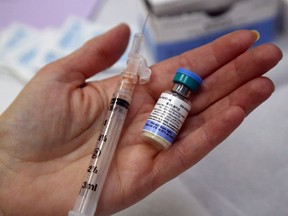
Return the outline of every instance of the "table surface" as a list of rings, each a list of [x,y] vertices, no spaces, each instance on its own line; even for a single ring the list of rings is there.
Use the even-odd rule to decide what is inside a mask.
[[[287,98],[288,88],[287,64],[288,58],[288,36],[283,34],[274,41],[282,50],[284,54],[283,60],[273,69],[268,73],[268,77],[275,83],[276,89],[271,98],[262,105],[258,109],[248,116],[241,126],[217,148],[196,165],[181,175],[161,187],[145,199],[114,216],[128,216],[132,215],[143,216],[152,215],[150,216],[163,215],[170,216],[174,215],[183,216],[191,215],[204,216],[212,215],[221,216],[272,216],[288,216],[287,202],[288,198],[288,135],[286,131],[288,123],[288,102]],[[137,13],[136,0],[107,0],[102,6],[100,12],[95,18],[98,24],[115,25],[122,21],[132,25],[137,25]],[[0,73],[0,114],[5,110],[23,88],[23,84],[16,80],[2,69]]]

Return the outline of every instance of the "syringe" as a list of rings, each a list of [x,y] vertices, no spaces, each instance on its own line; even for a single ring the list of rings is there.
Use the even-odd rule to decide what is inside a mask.
[[[106,178],[112,158],[118,142],[127,113],[128,108],[131,101],[135,85],[138,81],[141,84],[148,82],[150,78],[151,70],[147,67],[145,59],[142,57],[141,52],[144,40],[143,33],[135,34],[131,50],[128,56],[127,67],[122,73],[116,89],[110,102],[109,109],[103,124],[103,127],[89,165],[87,171],[86,175],[81,187],[80,192],[76,201],[73,211],[69,211],[69,216],[94,216],[99,198]]]

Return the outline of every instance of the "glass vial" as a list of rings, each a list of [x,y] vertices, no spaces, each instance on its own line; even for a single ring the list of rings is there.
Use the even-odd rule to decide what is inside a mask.
[[[154,108],[146,122],[146,123],[142,131],[142,137],[148,142],[154,145],[159,149],[168,149],[173,143],[180,129],[189,113],[191,107],[191,103],[189,99],[191,92],[196,93],[202,83],[202,79],[196,74],[186,69],[180,68],[176,72],[176,74],[173,80],[174,84],[173,89],[162,93]]]

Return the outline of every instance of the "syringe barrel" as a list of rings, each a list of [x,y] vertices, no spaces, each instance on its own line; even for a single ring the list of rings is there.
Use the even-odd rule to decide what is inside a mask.
[[[103,128],[100,135],[89,165],[87,171],[84,181],[83,181],[81,189],[74,207],[73,211],[69,212],[69,216],[78,216],[82,215],[89,216],[94,216],[96,209],[96,204],[97,204],[106,178],[113,156],[115,150],[118,142],[127,113],[129,105],[132,95],[134,87],[134,83],[129,79],[124,79],[118,84],[118,90],[114,93],[114,97],[112,98],[106,118],[103,124]]]

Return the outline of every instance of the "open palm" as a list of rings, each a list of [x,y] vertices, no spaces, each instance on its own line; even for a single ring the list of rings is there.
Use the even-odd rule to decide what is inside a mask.
[[[97,211],[98,215],[108,215],[127,207],[138,201],[166,182],[175,177],[196,163],[207,154],[232,132],[250,112],[270,96],[274,88],[272,82],[261,76],[281,60],[281,51],[273,45],[268,44],[252,49],[248,49],[256,40],[255,32],[244,30],[229,34],[207,45],[162,62],[151,67],[152,73],[151,82],[142,86],[136,86],[133,99],[100,199]],[[129,36],[129,28],[123,24],[105,34],[89,41],[80,49],[68,56],[46,66],[30,81],[12,104],[0,117],[0,212],[4,215],[65,215],[72,208],[78,193],[95,145],[113,92],[119,77],[114,77],[104,80],[92,82],[85,82],[88,78],[110,66],[117,60],[126,48]],[[142,140],[140,134],[145,122],[161,92],[171,88],[173,76],[178,67],[187,68],[199,74],[204,80],[203,86],[197,95],[192,98],[192,110],[174,145],[168,151],[158,151]]]

